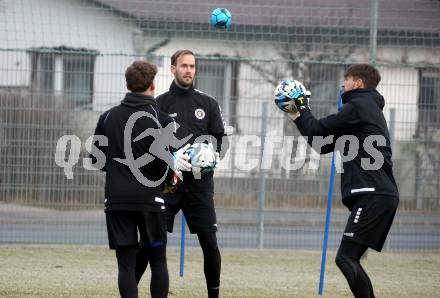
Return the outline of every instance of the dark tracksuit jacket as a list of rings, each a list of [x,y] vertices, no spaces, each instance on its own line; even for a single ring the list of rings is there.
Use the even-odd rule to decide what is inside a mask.
[[[162,199],[162,185],[151,187],[145,185],[138,181],[129,167],[115,159],[126,159],[125,149],[132,152],[134,160],[148,153],[153,140],[153,136],[148,136],[140,140],[133,142],[133,140],[147,129],[157,129],[159,128],[155,120],[159,122],[163,128],[174,120],[166,114],[157,109],[156,102],[153,97],[143,95],[135,93],[127,93],[121,104],[110,109],[102,114],[99,118],[95,132],[95,135],[105,135],[108,139],[108,146],[100,146],[95,142],[96,149],[102,150],[106,157],[106,161],[105,166],[102,170],[106,171],[105,194],[105,203],[106,211],[115,210],[134,210],[138,211],[142,210],[147,211],[160,210],[164,203]],[[142,175],[150,181],[159,181],[165,173],[171,174],[167,164],[164,160],[156,157],[151,161],[139,169]],[[124,132],[128,120],[132,115],[139,111],[144,111],[150,114],[154,118],[144,117],[138,118],[133,127],[130,138],[126,143],[131,144],[131,149],[124,143]],[[96,156],[92,148],[91,157],[96,160]]]
[[[173,81],[168,91],[158,96],[156,100],[158,104],[158,108],[174,118],[174,119],[179,126],[176,133],[177,138],[180,139],[192,134],[192,138],[187,142],[193,144],[196,138],[203,135],[209,135],[213,137],[217,144],[216,151],[220,153],[221,157],[225,154],[228,146],[227,142],[227,138],[222,138],[225,136],[224,123],[220,108],[215,99],[204,93],[191,87],[188,89],[179,88]],[[195,179],[192,172],[183,172],[183,182],[178,191],[183,192],[214,192],[213,172],[207,173],[202,175],[201,179]]]
[[[398,191],[392,170],[393,164],[391,159],[392,155],[388,127],[382,111],[384,106],[384,98],[374,89],[355,89],[342,94],[343,107],[339,112],[321,119],[317,120],[309,110],[301,110],[301,116],[294,121],[302,135],[307,136],[308,140],[311,145],[313,136],[320,136],[325,137],[334,134],[333,143],[326,145],[321,148],[314,148],[321,154],[325,154],[335,150],[335,143],[338,138],[343,135],[353,135],[359,140],[359,148],[358,153],[354,159],[343,163],[343,172],[341,175],[341,188],[343,203],[350,209],[355,202],[355,198],[359,196],[368,194],[394,196],[398,197]],[[373,135],[379,135],[384,137],[387,143],[383,146],[379,146],[377,143],[373,143],[374,148],[380,152],[384,160],[383,166],[376,170],[366,170],[361,167],[361,160],[367,158],[373,163],[374,161],[371,155],[365,149],[363,145],[366,138]],[[342,152],[347,153],[348,147],[347,144]]]

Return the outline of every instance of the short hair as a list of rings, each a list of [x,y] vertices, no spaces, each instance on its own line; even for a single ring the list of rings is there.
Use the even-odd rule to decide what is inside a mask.
[[[379,72],[376,68],[371,65],[364,63],[362,64],[354,64],[348,67],[346,71],[345,70],[344,78],[346,78],[350,76],[356,79],[360,79],[364,82],[365,88],[376,88],[379,83],[381,79]]]
[[[193,52],[189,50],[185,49],[183,50],[179,50],[174,53],[171,57],[171,65],[173,65],[175,66],[179,57],[186,55],[190,55],[195,56]]]
[[[125,75],[127,87],[129,91],[136,92],[144,92],[149,88],[153,81],[157,72],[157,66],[147,61],[137,60],[132,63],[126,70]]]

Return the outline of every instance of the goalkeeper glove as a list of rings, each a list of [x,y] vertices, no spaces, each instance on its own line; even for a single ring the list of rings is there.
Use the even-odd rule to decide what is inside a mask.
[[[303,85],[295,85],[295,87],[286,94],[286,96],[292,99],[295,104],[296,107],[300,113],[307,110],[310,110],[309,106],[310,92],[306,90]]]
[[[294,100],[294,102],[297,109],[300,113],[307,110],[310,110],[309,104],[309,100],[311,95],[310,91],[307,91],[304,86],[300,85],[296,85],[290,92],[285,95],[290,98]]]
[[[168,174],[164,182],[162,192],[165,193],[174,193],[179,187],[183,180],[183,176],[181,171],[180,170],[176,170],[174,171],[170,169]]]
[[[297,107],[301,104],[299,102],[298,105],[296,100],[294,100],[295,104],[295,106],[301,111],[310,110],[309,103],[311,95],[311,92],[307,90],[305,92],[305,101],[306,103],[304,108],[302,109],[299,108],[301,107]],[[296,113],[288,113],[288,115],[292,120],[296,120],[301,115],[298,109]]]
[[[186,145],[175,152],[173,153],[174,163],[174,170],[179,171],[191,171],[191,167],[192,167],[189,161],[190,157],[187,151],[190,147],[191,145],[190,144],[186,144]]]

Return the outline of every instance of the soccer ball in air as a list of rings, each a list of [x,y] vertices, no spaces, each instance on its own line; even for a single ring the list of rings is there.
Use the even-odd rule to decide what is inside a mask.
[[[229,27],[231,23],[232,19],[232,15],[231,14],[227,9],[223,8],[217,8],[212,11],[211,18],[211,24],[216,27],[219,28],[223,29]]]
[[[300,87],[306,90],[303,84],[297,80],[287,79],[289,80],[284,80],[279,83],[275,90],[274,95],[274,101],[277,106],[283,111],[290,113],[295,113],[298,111],[294,102],[292,98],[288,97],[288,94],[292,92],[295,88]]]

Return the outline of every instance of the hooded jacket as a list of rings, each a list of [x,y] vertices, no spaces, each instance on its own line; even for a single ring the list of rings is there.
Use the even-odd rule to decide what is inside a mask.
[[[103,169],[106,173],[105,190],[105,202],[106,210],[149,210],[164,209],[164,202],[161,197],[162,185],[152,186],[145,185],[136,178],[132,170],[127,164],[128,159],[127,155],[132,154],[137,166],[141,162],[138,158],[149,152],[154,139],[150,134],[142,139],[134,141],[139,135],[149,129],[153,131],[158,131],[174,121],[171,117],[157,109],[156,102],[153,97],[135,93],[127,93],[121,104],[103,113],[99,118],[94,135],[105,135],[108,140],[108,146],[101,146],[95,142],[95,147],[105,154],[106,162]],[[154,158],[139,168],[141,177],[153,182],[158,181],[163,177],[167,175],[170,171],[165,161],[150,154]],[[125,140],[124,134],[129,118],[135,113],[140,111],[147,112],[149,116],[139,117],[134,123],[129,140]],[[96,160],[97,155],[92,148],[91,157]]]
[[[301,110],[301,116],[296,119],[295,123],[302,135],[307,136],[309,144],[320,154],[324,154],[334,151],[337,138],[353,136],[358,140],[359,148],[354,158],[343,163],[343,171],[341,175],[341,188],[343,203],[350,208],[354,201],[353,197],[368,194],[399,196],[393,173],[392,152],[390,145],[390,139],[387,124],[382,111],[385,104],[383,96],[374,89],[354,89],[342,94],[343,108],[337,113],[317,120],[309,110]],[[317,146],[317,142],[313,143],[313,136],[320,136],[324,137],[333,136],[333,140],[323,147]],[[350,148],[348,142],[339,142],[341,147],[335,149],[347,156]],[[351,144],[354,149],[356,144]],[[367,166],[377,163],[372,167]]]
[[[192,85],[187,89],[181,88],[173,81],[168,91],[156,97],[159,109],[172,116],[178,125],[176,135],[178,139],[182,139],[192,134],[192,136],[187,143],[193,144],[199,136],[211,136],[211,141],[216,141],[216,151],[220,153],[220,158],[224,155],[228,146],[227,142],[223,142],[223,140],[227,141],[227,138],[223,138],[225,134],[223,117],[219,106],[216,100],[210,96],[198,90],[194,89]],[[203,174],[200,179],[196,179],[192,172],[183,172],[183,182],[178,191],[187,192],[214,192],[213,172]]]

